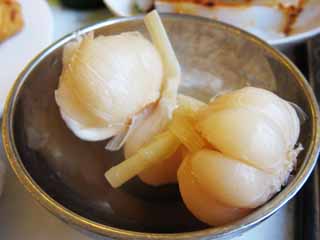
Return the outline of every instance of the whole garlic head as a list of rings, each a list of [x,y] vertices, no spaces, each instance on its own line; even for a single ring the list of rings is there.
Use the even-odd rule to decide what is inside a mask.
[[[184,202],[189,210],[201,221],[214,226],[220,225],[234,221],[248,214],[250,210],[262,205],[278,192],[286,183],[291,172],[295,166],[298,153],[302,150],[301,146],[296,147],[300,131],[300,123],[297,113],[292,105],[271,92],[262,89],[251,87],[241,89],[215,97],[206,108],[201,109],[197,117],[197,128],[210,145],[193,154],[188,155],[178,169],[178,176],[179,188]]]
[[[126,32],[118,35],[106,36],[99,36],[95,39],[91,33],[77,42],[73,42],[67,45],[64,50],[63,63],[63,70],[60,77],[59,86],[55,93],[56,102],[60,108],[61,114],[68,127],[72,130],[75,135],[84,140],[93,141],[103,140],[119,134],[123,130],[127,128],[133,116],[141,111],[148,105],[156,101],[160,96],[163,74],[163,69],[161,59],[157,50],[149,40],[145,39],[139,32]]]
[[[276,174],[283,179],[287,179],[288,175],[291,171],[295,163],[295,145],[298,139],[300,131],[300,122],[297,113],[290,104],[271,92],[262,89],[251,87],[245,87],[245,88],[220,96],[210,103],[208,108],[198,115],[200,120],[198,126],[200,131],[207,140],[219,151],[249,164],[270,173]]]

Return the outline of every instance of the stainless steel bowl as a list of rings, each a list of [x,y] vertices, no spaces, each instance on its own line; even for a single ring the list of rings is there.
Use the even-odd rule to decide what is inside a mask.
[[[7,101],[3,119],[3,141],[6,153],[11,165],[21,182],[44,207],[63,220],[84,229],[107,237],[125,239],[215,239],[235,236],[253,227],[273,214],[294,196],[309,176],[316,162],[319,148],[319,115],[317,103],[312,91],[305,79],[293,64],[278,52],[257,38],[231,26],[201,18],[177,15],[162,15],[163,19],[183,69],[183,82],[179,90],[202,99],[206,99],[218,92],[238,88],[248,84],[269,89],[286,99],[299,105],[308,115],[308,119],[303,123],[299,141],[304,145],[304,151],[300,154],[297,167],[290,182],[283,190],[267,203],[245,218],[222,227],[209,227],[196,220],[183,205],[175,185],[154,188],[143,184],[135,178],[120,189],[112,189],[105,180],[103,176],[104,171],[124,158],[121,152],[111,153],[104,150],[105,142],[84,142],[75,137],[65,125],[61,118],[54,100],[54,91],[57,87],[62,65],[61,60],[63,46],[81,35],[94,31],[96,35],[105,34],[114,34],[126,31],[138,30],[146,34],[141,16],[111,20],[88,27],[69,35],[55,43],[39,55],[26,67],[17,80]]]

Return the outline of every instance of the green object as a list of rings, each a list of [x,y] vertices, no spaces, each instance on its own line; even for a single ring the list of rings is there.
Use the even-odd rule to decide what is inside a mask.
[[[63,5],[70,8],[81,9],[90,9],[103,7],[104,5],[102,0],[60,0]]]

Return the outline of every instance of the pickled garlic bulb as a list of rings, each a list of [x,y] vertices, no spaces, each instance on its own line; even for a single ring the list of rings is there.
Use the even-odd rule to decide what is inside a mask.
[[[207,139],[217,150],[233,158],[246,163],[264,171],[276,175],[285,182],[295,163],[297,152],[294,148],[300,132],[299,118],[296,112],[292,106],[274,94],[266,90],[252,87],[248,87],[218,97],[209,104],[208,108],[202,111],[199,115],[199,120],[197,126],[203,137]]]
[[[197,116],[197,128],[203,137],[211,144],[211,148],[206,147],[196,153],[188,155],[181,165],[178,171],[178,179],[181,195],[188,209],[200,220],[211,225],[219,225],[236,220],[249,213],[253,209],[265,203],[284,186],[296,162],[297,155],[302,147],[295,148],[300,131],[299,118],[294,108],[288,103],[269,91],[251,87],[247,87],[217,97],[205,108],[200,111]]]
[[[59,86],[55,93],[56,102],[59,105],[61,114],[66,123],[76,136],[84,140],[92,141],[103,140],[116,135],[126,130],[131,121],[131,118],[140,112],[148,105],[154,102],[160,97],[160,93],[163,76],[163,68],[161,58],[159,53],[152,43],[146,39],[138,32],[128,32],[117,35],[107,36],[99,36],[95,38],[90,34],[77,42],[73,42],[67,45],[64,50],[63,63],[63,70],[60,77]]]

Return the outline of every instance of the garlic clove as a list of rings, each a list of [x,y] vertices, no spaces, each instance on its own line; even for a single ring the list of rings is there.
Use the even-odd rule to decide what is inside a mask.
[[[190,155],[183,162],[180,167],[178,171],[178,179],[180,192],[182,196],[184,202],[187,207],[194,216],[203,222],[208,224],[212,226],[218,226],[226,224],[239,219],[249,214],[251,211],[250,209],[230,207],[220,203],[213,197],[209,194],[207,192],[206,188],[210,186],[207,185],[202,187],[197,180],[194,175],[190,165]]]
[[[277,174],[284,166],[283,159],[286,159],[286,156],[288,149],[285,144],[285,141],[277,125],[275,125],[273,121],[263,115],[249,109],[241,108],[236,108],[234,109],[229,109],[213,112],[206,118],[199,121],[197,127],[204,138],[208,140],[213,146],[216,149],[226,155],[246,163],[273,174]]]
[[[182,161],[184,156],[185,156],[183,146],[180,146],[174,154],[168,158],[155,164],[141,172],[138,176],[145,183],[154,186],[159,186],[172,183],[176,183],[177,181],[177,172],[180,165]]]
[[[274,194],[280,190],[282,184],[278,178],[273,175],[267,173],[241,162],[236,159],[227,156],[212,150],[204,149],[192,155],[189,161],[192,173],[194,177],[204,191],[219,202],[230,207],[245,208],[254,208],[259,206],[269,200]]]
[[[300,131],[300,122],[297,114],[293,107],[287,102],[279,97],[275,94],[267,90],[259,88],[251,87],[246,87],[244,88],[215,97],[210,103],[208,108],[203,110],[199,115],[199,119],[206,117],[208,115],[214,111],[218,111],[223,109],[238,108],[243,108],[250,109],[263,114],[271,120],[278,126],[285,138],[288,146],[290,148],[294,147],[298,139]]]
[[[122,126],[116,127],[118,126],[110,127],[98,127],[99,125],[96,127],[91,127],[85,126],[80,123],[76,121],[72,118],[70,117],[61,110],[60,111],[62,118],[65,122],[69,128],[77,137],[83,140],[90,141],[99,141],[104,140],[119,133],[121,131],[122,127]]]

